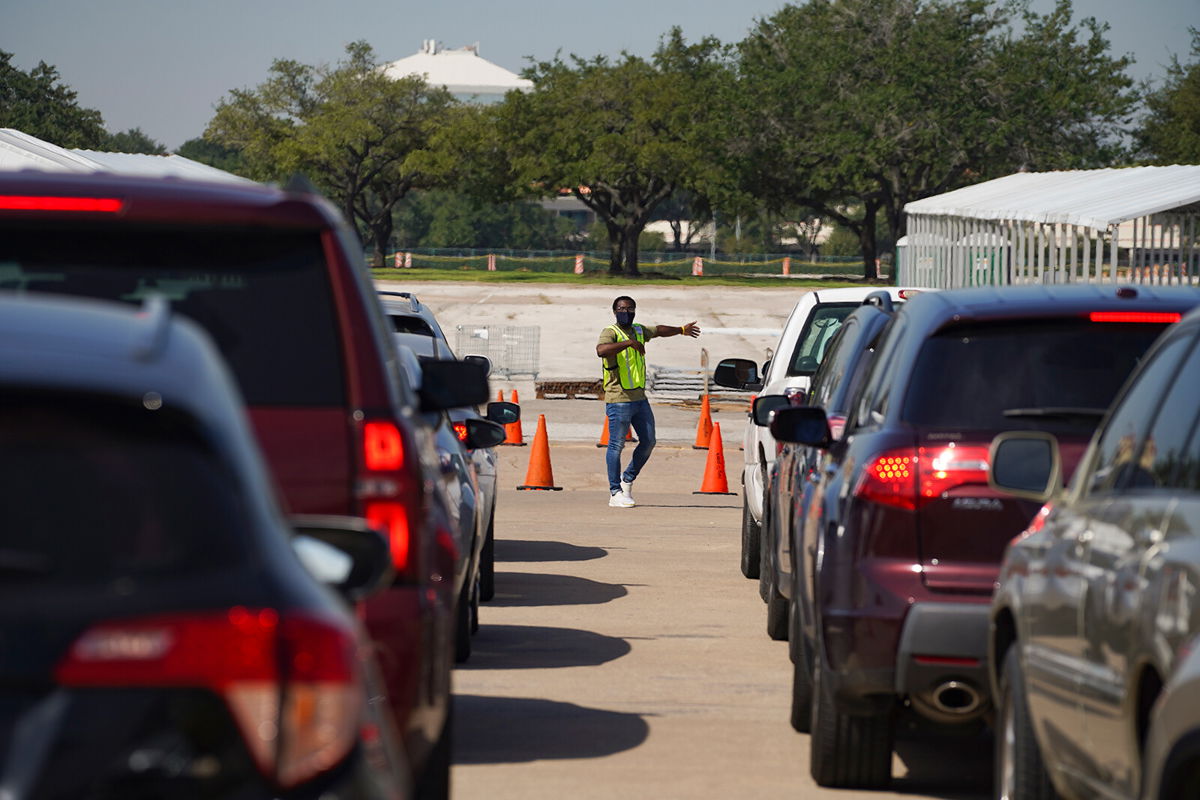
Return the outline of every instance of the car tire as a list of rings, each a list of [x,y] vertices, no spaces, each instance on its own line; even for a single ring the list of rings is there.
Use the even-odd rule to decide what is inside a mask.
[[[471,633],[472,627],[471,610],[470,583],[465,583],[456,605],[455,638],[454,659],[456,663],[464,663],[469,659],[471,652]]]
[[[494,583],[495,563],[494,512],[493,508],[493,515],[490,521],[481,551],[480,562],[480,600],[487,601],[494,599],[495,589]]]
[[[817,784],[824,787],[841,788],[881,789],[890,786],[893,746],[893,721],[891,713],[864,715],[847,714],[837,707],[833,689],[825,672],[823,655],[815,651],[813,675],[813,696],[811,705],[810,772]]]
[[[471,598],[470,631],[472,635],[476,634],[479,630],[480,626],[480,617],[479,612],[481,592],[481,576],[477,574],[473,583],[473,588],[471,594]]]
[[[1017,648],[1014,643],[1006,653],[1000,678],[995,740],[994,796],[1000,800],[1052,800],[1057,797],[1049,778],[1032,726]]]
[[[787,641],[789,634],[789,621],[788,600],[777,591],[774,580],[768,580],[767,593],[767,623],[766,627],[768,636],[775,641]]]
[[[797,601],[794,597],[790,604],[789,621],[789,646],[793,669],[793,674],[790,719],[793,729],[801,733],[808,733],[811,728],[813,689],[811,649],[800,624],[800,614]]]
[[[743,492],[743,506],[741,540],[741,571],[745,578],[754,579],[759,577],[760,545],[761,527],[753,518]]]
[[[418,800],[450,800],[451,770],[453,743],[453,700],[452,695],[448,700],[447,714],[441,734],[431,751],[415,788],[414,797]]]

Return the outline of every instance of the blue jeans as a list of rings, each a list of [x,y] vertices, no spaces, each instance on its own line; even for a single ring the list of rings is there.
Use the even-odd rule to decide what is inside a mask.
[[[606,452],[606,463],[611,494],[620,491],[620,481],[632,483],[648,459],[656,443],[654,417],[649,401],[644,399],[639,401],[619,403],[606,403],[606,414],[608,422],[609,440]],[[628,431],[631,425],[639,440],[629,463],[622,476],[620,462]]]

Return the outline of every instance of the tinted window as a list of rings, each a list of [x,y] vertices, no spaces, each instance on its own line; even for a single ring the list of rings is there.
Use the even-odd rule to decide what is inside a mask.
[[[1073,320],[972,325],[955,327],[931,337],[923,346],[911,377],[903,413],[905,420],[914,424],[973,430],[998,430],[1016,427],[1053,430],[1091,430],[1149,345],[1163,329],[1161,325],[1123,324],[1097,324],[1081,319]]]
[[[403,333],[408,333],[432,337],[434,336],[434,332],[426,322],[419,317],[396,314],[389,314],[394,332]]]
[[[1156,385],[1147,388],[1147,392],[1164,398],[1135,463],[1145,468],[1133,471],[1133,485],[1141,487],[1168,487],[1176,485],[1177,471],[1184,460],[1185,449],[1197,415],[1197,399],[1200,395],[1200,349],[1194,349],[1174,375],[1169,386]],[[1153,363],[1146,372],[1153,368]]]
[[[118,577],[165,578],[226,566],[235,560],[245,543],[245,512],[230,474],[186,423],[168,411],[109,405],[94,398],[72,405],[52,401],[6,398],[0,405],[0,572],[6,582],[23,580],[85,582],[109,581]]]
[[[834,336],[840,327],[843,320],[861,304],[855,303],[846,304],[825,304],[816,306],[805,323],[789,362],[787,376],[812,375],[819,366],[825,355]]]
[[[164,293],[174,307],[206,328],[231,366],[250,405],[314,406],[343,404],[344,394],[340,342],[321,242],[317,232],[226,229],[108,228],[73,225],[68,229],[26,224],[20,228],[0,229],[0,288],[85,296],[139,304],[149,293]]]
[[[895,355],[902,340],[905,323],[902,318],[897,317],[894,323],[887,329],[870,370],[867,375],[865,388],[857,403],[856,420],[847,424],[856,426],[881,423],[885,416],[891,385],[900,363]]]
[[[825,408],[834,388],[842,379],[851,360],[858,332],[862,327],[854,320],[849,320],[841,328],[830,346],[828,356],[815,374],[811,383],[808,404]]]

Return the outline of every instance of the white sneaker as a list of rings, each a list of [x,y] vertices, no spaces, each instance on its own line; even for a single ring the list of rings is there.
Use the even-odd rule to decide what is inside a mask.
[[[609,507],[622,508],[632,508],[636,505],[632,498],[620,492],[618,492],[611,495],[609,503]]]
[[[632,483],[630,482],[620,481],[621,493],[626,497],[632,501],[633,500],[632,491]]]

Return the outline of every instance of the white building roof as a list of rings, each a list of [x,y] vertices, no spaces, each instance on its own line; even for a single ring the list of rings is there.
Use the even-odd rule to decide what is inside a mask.
[[[422,75],[431,86],[443,86],[455,95],[502,95],[512,89],[527,90],[532,88],[532,82],[481,57],[478,52],[478,44],[459,49],[443,50],[435,40],[425,40],[420,52],[385,65],[383,69],[388,76],[397,79],[413,75]]]
[[[174,177],[205,181],[253,183],[253,181],[178,155],[166,155],[115,153],[77,149],[69,150],[41,140],[17,130],[0,128],[0,170],[14,170],[31,169],[46,171],[93,172],[106,172],[154,177]]]
[[[910,215],[949,216],[982,219],[1072,224],[1100,230],[1122,222],[1200,202],[1200,165],[1174,165],[1036,173],[1018,173],[906,204],[903,210]]]

